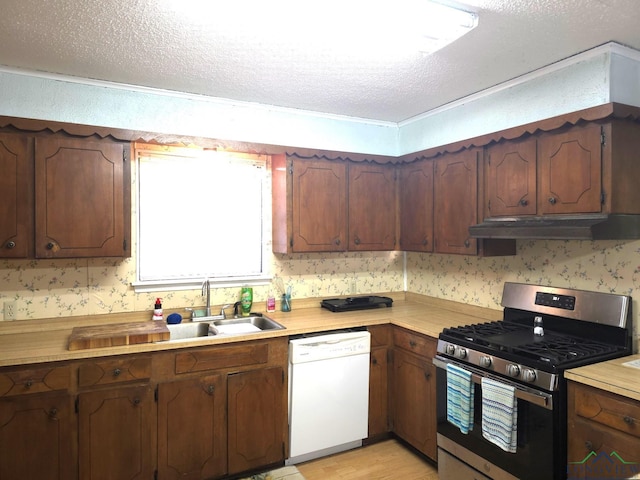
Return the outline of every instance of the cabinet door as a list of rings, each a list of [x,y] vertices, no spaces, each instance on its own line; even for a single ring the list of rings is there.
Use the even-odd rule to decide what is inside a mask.
[[[387,250],[394,250],[396,241],[396,192],[395,169],[391,167],[364,163],[349,165],[349,195],[348,199],[349,209],[349,244],[347,248],[351,251],[362,250],[366,251]]]
[[[149,385],[122,387],[99,391],[82,393],[79,396],[79,463],[80,477],[84,480],[140,480],[152,478],[155,470],[156,409],[153,390]]]
[[[226,427],[226,384],[224,375],[208,375],[199,378],[160,384],[158,388],[158,470],[159,478],[163,480],[179,479],[184,480],[197,480],[218,477],[226,473],[227,432]]]
[[[400,208],[400,246],[402,251],[414,251],[429,252],[433,251],[433,198],[434,192],[433,161],[428,160],[413,163],[400,167],[400,186],[399,190]]]
[[[540,138],[538,155],[540,182],[540,214],[600,213],[602,208],[602,169],[601,128],[598,124],[573,128],[564,133],[549,134]]]
[[[23,480],[27,479],[50,480],[77,479],[77,460],[75,418],[73,407],[73,397],[65,393],[46,395],[24,395],[0,400],[0,479],[5,480]]]
[[[228,473],[233,474],[284,461],[285,449],[285,437],[287,430],[287,392],[285,388],[285,377],[283,367],[264,368],[230,375],[228,381]]]
[[[28,154],[28,146],[26,137],[2,134],[0,138],[0,197],[0,258],[24,258],[28,256],[33,233],[33,207],[32,194],[33,190],[32,167]]]
[[[434,225],[435,251],[439,253],[470,254],[477,254],[477,240],[470,237],[469,227],[477,223],[477,165],[478,149],[473,149],[454,154],[446,154],[436,159],[434,186],[435,193],[434,208]]]
[[[129,169],[129,162],[125,163],[124,148],[122,144],[56,137],[36,138],[35,151],[35,196],[36,200],[35,249],[37,258],[120,256],[127,256],[129,247],[129,239],[124,236],[129,231],[130,211],[125,212],[125,192],[129,192],[129,186],[125,186],[125,169]]]
[[[294,252],[344,251],[347,247],[347,210],[346,163],[337,161],[307,160],[293,159],[292,188],[293,204],[292,248]]]
[[[388,379],[388,348],[384,347],[371,348],[370,361],[369,400],[369,412],[368,435],[371,437],[389,432],[389,409],[388,394],[389,390]]]
[[[536,215],[536,199],[536,153],[537,144],[535,137],[521,141],[507,141],[494,145],[488,149],[486,163],[487,186],[486,203],[486,215],[490,217],[499,216]]]
[[[430,360],[406,352],[396,348],[394,352],[393,381],[394,385],[393,398],[393,420],[394,432],[417,449],[431,458],[436,460],[436,418],[435,369]]]

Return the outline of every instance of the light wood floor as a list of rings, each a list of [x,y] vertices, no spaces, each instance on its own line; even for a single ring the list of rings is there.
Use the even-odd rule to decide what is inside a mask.
[[[391,439],[371,445],[296,465],[306,480],[399,480],[438,480],[438,475],[435,467],[405,447],[395,439]]]

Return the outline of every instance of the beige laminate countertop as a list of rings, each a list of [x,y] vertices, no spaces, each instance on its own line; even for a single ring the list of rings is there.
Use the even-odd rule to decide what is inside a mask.
[[[598,388],[602,390],[621,395],[635,400],[640,401],[640,368],[635,368],[624,364],[631,361],[638,361],[640,365],[640,354],[624,357],[608,361],[569,370],[564,373],[566,379]]]
[[[69,351],[67,347],[69,336],[73,327],[78,325],[80,321],[105,324],[131,321],[132,315],[119,315],[77,319],[72,318],[35,321],[18,321],[0,327],[0,366],[11,366],[135,353],[150,352],[279,337],[357,327],[385,324],[393,324],[436,338],[442,330],[447,327],[502,319],[502,311],[473,306],[407,293],[388,295],[394,298],[393,306],[361,311],[334,313],[320,307],[318,300],[294,302],[292,312],[275,312],[267,315],[283,325],[286,329],[245,335],[200,337],[196,339],[168,341],[122,346]],[[146,315],[140,321],[148,319]]]

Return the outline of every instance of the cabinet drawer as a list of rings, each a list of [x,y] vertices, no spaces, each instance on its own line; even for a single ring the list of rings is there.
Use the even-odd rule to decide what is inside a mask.
[[[371,335],[371,347],[384,346],[389,345],[391,337],[391,327],[388,325],[379,325],[375,326],[371,326],[367,328]]]
[[[79,387],[85,387],[99,385],[104,385],[122,383],[136,381],[144,381],[149,379],[151,375],[151,356],[136,357],[128,357],[105,359],[84,363],[80,365],[78,375]]]
[[[575,415],[640,438],[640,404],[628,399],[596,389],[577,385],[575,390],[574,403]]]
[[[257,343],[227,347],[221,347],[200,349],[176,354],[175,359],[175,373],[179,374],[244,366],[266,364],[269,360],[269,343]]]
[[[394,345],[414,353],[432,359],[436,353],[436,340],[430,337],[411,332],[407,330],[399,328],[395,328],[393,332]]]
[[[67,390],[70,386],[71,381],[70,366],[58,366],[56,367],[50,367],[19,369],[11,371],[2,371],[0,374],[0,396],[8,396],[46,392],[63,390]]]

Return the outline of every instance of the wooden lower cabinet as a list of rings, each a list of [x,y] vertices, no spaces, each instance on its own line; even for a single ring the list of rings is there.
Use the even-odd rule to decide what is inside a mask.
[[[431,362],[433,355],[426,353],[435,348],[435,341],[429,337],[411,333],[402,329],[395,329],[394,334],[394,344],[392,376],[393,394],[393,430],[395,434],[432,459],[437,460],[437,452],[436,433],[437,429],[436,398],[436,381],[435,368]],[[413,353],[422,351],[426,354]]]
[[[163,383],[158,386],[158,477],[163,480],[181,479],[185,480],[214,478],[224,475],[226,471],[227,432],[226,427],[226,375],[207,375],[199,378]]]
[[[76,418],[74,411],[74,397],[67,393],[37,395],[23,395],[0,399],[0,480],[25,480],[29,479],[46,480],[71,480],[77,478]]]
[[[285,449],[286,423],[282,420],[287,418],[287,392],[285,386],[285,375],[282,367],[271,367],[273,368],[258,369],[229,375],[227,380],[228,418],[228,473],[233,474],[284,461]]]
[[[371,337],[370,367],[369,386],[369,411],[368,434],[369,440],[374,441],[376,437],[381,438],[388,435],[391,429],[389,411],[390,399],[389,370],[390,366],[389,357],[390,353],[391,329],[391,325],[379,325],[368,327]]]
[[[636,478],[640,473],[640,402],[595,388],[569,381],[568,386],[568,450],[567,454],[568,474],[570,478],[599,479],[612,478]]]
[[[156,407],[153,388],[149,385],[139,386],[121,386],[109,389],[82,393],[78,396],[79,450],[79,464],[80,478],[84,480],[139,480],[153,478],[156,460],[155,454],[156,436]]]

